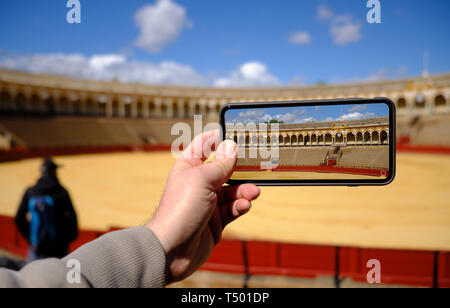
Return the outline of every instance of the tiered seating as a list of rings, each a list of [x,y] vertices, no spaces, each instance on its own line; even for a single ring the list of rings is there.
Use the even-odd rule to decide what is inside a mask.
[[[333,148],[329,147],[305,147],[303,148],[280,148],[280,158],[279,162],[281,166],[319,166],[325,162],[325,157],[328,151]]]
[[[172,136],[171,131],[172,125],[176,122],[169,120],[152,119],[148,120],[140,119],[117,119],[95,118],[68,118],[1,118],[0,123],[4,128],[11,132],[13,136],[23,141],[24,145],[29,148],[62,147],[93,146],[145,145],[143,144],[170,145],[177,136]]]
[[[389,146],[360,146],[356,147],[349,147],[341,149],[342,155],[338,162],[337,166],[342,167],[369,168],[389,168]]]
[[[329,150],[334,148],[330,147],[303,147],[299,148],[279,148],[279,166],[319,166],[324,164],[326,155]],[[256,158],[250,158],[249,148],[245,148],[245,158],[239,158],[238,162],[238,166],[259,166],[262,161],[268,161],[270,158],[262,159],[260,155],[259,149]]]

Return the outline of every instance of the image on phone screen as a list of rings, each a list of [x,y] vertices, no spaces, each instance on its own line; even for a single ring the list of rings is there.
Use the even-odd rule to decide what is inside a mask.
[[[345,180],[386,179],[389,175],[389,106],[385,103],[342,104],[303,106],[240,108],[226,110],[224,117],[226,139],[233,140],[238,144],[238,161],[231,180],[291,180],[295,179],[316,180]]]

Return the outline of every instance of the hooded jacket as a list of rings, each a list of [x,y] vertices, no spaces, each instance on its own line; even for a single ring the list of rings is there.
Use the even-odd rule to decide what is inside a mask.
[[[56,239],[54,247],[47,251],[37,253],[44,257],[52,257],[63,258],[67,253],[68,245],[75,240],[78,235],[77,217],[69,195],[65,188],[59,182],[54,173],[48,173],[44,173],[35,186],[28,188],[23,197],[16,215],[15,220],[16,225],[24,238],[30,241],[30,224],[27,218],[29,202],[30,198],[35,197],[49,196],[53,199],[55,207],[55,213],[54,222]]]

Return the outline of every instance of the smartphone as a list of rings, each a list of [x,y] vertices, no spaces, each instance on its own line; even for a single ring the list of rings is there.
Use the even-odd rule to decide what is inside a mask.
[[[322,185],[334,186],[339,185],[353,186],[386,185],[392,182],[395,176],[396,143],[395,124],[396,115],[394,102],[387,98],[364,99],[360,98],[345,99],[274,102],[230,103],[223,106],[220,113],[220,120],[224,139],[234,140],[238,146],[238,158],[236,166],[228,184],[254,183],[258,185],[276,186],[289,185],[299,186]]]

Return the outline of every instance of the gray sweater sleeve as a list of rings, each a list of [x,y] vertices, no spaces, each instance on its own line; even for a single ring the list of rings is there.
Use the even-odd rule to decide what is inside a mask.
[[[165,253],[159,241],[150,229],[143,227],[135,227],[128,229],[109,233],[81,247],[62,259],[48,259],[31,263],[18,272],[0,269],[0,288],[5,287],[92,287],[99,288],[116,287],[120,288],[165,287],[165,274],[166,258]],[[80,271],[80,275],[75,274]]]

